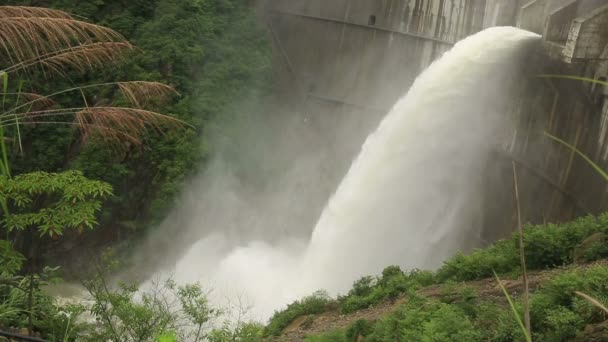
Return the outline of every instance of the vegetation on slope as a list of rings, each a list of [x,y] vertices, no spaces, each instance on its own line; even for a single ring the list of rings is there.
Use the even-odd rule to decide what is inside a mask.
[[[343,314],[348,314],[399,298],[405,303],[398,305],[398,310],[379,321],[359,321],[338,331],[330,331],[321,335],[309,336],[309,341],[356,341],[360,335],[369,341],[523,341],[523,335],[499,290],[491,296],[477,294],[474,288],[466,285],[465,281],[475,281],[488,278],[493,282],[493,268],[504,278],[519,277],[520,265],[517,233],[512,238],[499,241],[488,248],[476,250],[468,254],[460,254],[450,259],[436,272],[418,271],[404,272],[395,266],[387,267],[379,277],[364,277],[355,282],[349,293],[332,302],[327,300],[325,307],[336,308]],[[551,278],[531,295],[531,308],[533,341],[569,341],[581,334],[585,325],[602,323],[606,318],[605,313],[582,298],[576,296],[574,291],[581,291],[597,299],[605,305],[608,301],[608,267],[605,263],[590,267],[574,267]],[[608,257],[608,213],[596,217],[587,215],[569,223],[528,226],[524,231],[528,269],[538,271],[602,260]],[[266,335],[280,335],[294,320],[287,321],[285,317],[294,318],[298,316],[316,314],[319,310],[304,311],[301,301],[299,305],[292,305],[274,315],[265,331]],[[440,295],[429,295],[429,287],[440,287]]]

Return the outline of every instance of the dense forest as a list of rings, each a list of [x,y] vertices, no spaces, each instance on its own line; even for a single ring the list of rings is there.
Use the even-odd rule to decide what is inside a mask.
[[[99,223],[92,236],[78,237],[64,235],[63,239],[77,238],[79,243],[117,244],[142,235],[142,231],[159,223],[173,205],[185,180],[203,167],[205,161],[213,151],[208,136],[221,129],[221,120],[227,120],[240,113],[232,106],[235,98],[243,99],[270,88],[270,54],[265,35],[254,17],[253,9],[239,1],[16,1],[11,4],[41,6],[60,9],[117,31],[140,50],[119,63],[91,70],[81,75],[72,71],[67,77],[50,79],[37,75],[25,85],[31,92],[45,94],[57,89],[69,88],[73,84],[94,84],[126,80],[160,81],[172,87],[180,94],[158,109],[190,124],[186,131],[158,133],[148,132],[142,144],[117,151],[93,140],[83,146],[71,127],[49,126],[31,128],[25,127],[22,132],[22,151],[9,154],[12,173],[19,174],[34,171],[58,172],[68,170],[80,170],[87,177],[109,183],[114,190],[113,195],[103,203]],[[96,89],[85,93],[88,104],[121,103],[112,89]],[[78,92],[62,95],[62,106],[73,107],[80,100]]]
[[[0,65],[4,81],[3,102],[4,117],[2,133],[6,139],[3,143],[3,228],[1,277],[3,302],[0,306],[0,327],[26,330],[52,340],[73,340],[78,333],[41,290],[42,285],[57,277],[81,279],[92,271],[90,290],[97,289],[103,279],[90,262],[101,258],[104,247],[115,246],[123,254],[151,229],[161,222],[174,205],[186,180],[202,169],[214,149],[210,136],[220,134],[224,124],[243,114],[234,104],[234,99],[262,98],[271,88],[270,46],[250,4],[232,0],[88,1],[59,1],[10,1],[0,8],[3,30],[14,36],[2,38],[3,61]],[[203,299],[200,287],[174,288],[187,308]],[[211,314],[202,305],[187,316],[203,325]],[[165,327],[144,332],[151,339],[169,329]],[[120,296],[133,296],[134,290],[126,287]],[[92,340],[105,339],[92,333]],[[140,323],[149,318],[142,315]]]

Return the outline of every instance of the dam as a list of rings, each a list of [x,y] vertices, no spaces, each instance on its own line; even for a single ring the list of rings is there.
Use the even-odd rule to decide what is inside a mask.
[[[605,136],[608,129],[607,90],[597,84],[546,76],[550,74],[604,80],[608,72],[608,5],[598,1],[369,0],[327,1],[315,0],[259,0],[253,2],[272,42],[276,105],[264,119],[245,123],[245,145],[251,153],[246,160],[262,168],[242,179],[225,166],[230,160],[216,160],[186,191],[184,203],[165,222],[160,239],[152,240],[145,258],[161,248],[167,232],[175,232],[175,255],[165,258],[161,276],[174,276],[177,283],[210,282],[223,291],[218,297],[238,293],[252,299],[257,314],[266,318],[277,308],[321,288],[333,295],[344,292],[360,275],[378,273],[386,264],[398,264],[406,269],[434,269],[455,252],[486,246],[511,234],[517,226],[513,163],[517,168],[522,220],[527,223],[554,223],[607,210],[606,181],[571,150],[545,137],[545,131],[568,142],[596,161],[602,168],[608,168]],[[270,126],[259,135],[255,125]]]
[[[462,38],[489,27],[498,26],[514,26],[542,35],[542,45],[525,66],[531,73],[576,76],[605,81],[608,75],[608,4],[601,0],[536,0],[532,1],[494,0],[372,0],[334,1],[310,0],[304,1],[266,0],[258,1],[259,11],[270,33],[275,51],[275,60],[285,94],[304,108],[314,125],[322,130],[333,151],[333,157],[342,163],[334,177],[339,179],[358,150],[358,146],[340,142],[345,130],[362,141],[376,126],[391,104],[408,89],[418,74]],[[512,230],[515,224],[511,162],[516,161],[520,168],[520,182],[523,217],[526,222],[562,222],[586,214],[596,214],[608,208],[607,184],[584,160],[575,157],[574,152],[543,137],[546,131],[574,145],[604,168],[608,167],[608,149],[606,138],[608,127],[608,88],[601,85],[578,81],[533,76],[521,86],[519,100],[512,104],[506,114],[516,123],[514,131],[504,132],[504,146],[496,151],[495,162],[488,163],[486,226],[498,227],[486,231],[489,241]],[[357,125],[336,128],[331,123],[345,116],[357,116]]]

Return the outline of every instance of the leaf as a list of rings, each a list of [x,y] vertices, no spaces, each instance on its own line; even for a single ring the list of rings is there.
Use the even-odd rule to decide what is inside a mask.
[[[156,338],[156,342],[177,342],[177,337],[176,339],[175,333],[171,332],[169,333],[165,333],[161,335]]]
[[[600,84],[601,85],[608,86],[608,82],[585,77],[575,76],[571,75],[567,75],[545,74],[541,74],[543,75],[538,75],[539,78],[552,78],[561,79],[576,80],[585,82],[590,83]]]
[[[526,329],[518,312],[510,296],[503,285],[501,280],[495,271],[493,269],[493,272],[496,278],[501,289],[508,301],[515,318],[521,330],[525,337],[527,342],[532,342],[531,336],[530,335]]]
[[[577,154],[582,158],[590,165],[594,168],[596,172],[600,175],[608,182],[608,174],[600,166],[595,163],[588,157],[578,149],[574,146],[559,138],[547,132],[544,132],[544,135],[557,142],[565,146]]]
[[[596,299],[584,293],[577,291],[575,291],[575,294],[583,298],[598,308],[602,310],[606,313],[608,313],[608,308],[607,308],[601,303]]]

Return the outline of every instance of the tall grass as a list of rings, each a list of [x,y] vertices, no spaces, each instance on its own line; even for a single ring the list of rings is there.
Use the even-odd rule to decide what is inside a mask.
[[[148,129],[159,131],[184,127],[186,123],[146,108],[162,103],[178,93],[171,87],[158,82],[138,81],[116,82],[76,86],[46,95],[22,91],[22,80],[34,74],[41,74],[46,77],[61,76],[67,77],[68,73],[82,73],[99,68],[106,68],[121,61],[130,53],[138,51],[122,35],[112,29],[82,21],[63,11],[23,6],[0,6],[0,62],[0,74],[3,80],[2,109],[0,113],[0,144],[2,155],[0,170],[3,175],[10,175],[6,146],[3,136],[7,128],[16,128],[16,140],[21,140],[19,127],[23,125],[65,125],[79,128],[83,140],[94,134],[103,138],[109,144],[120,146],[129,146],[142,143],[142,134]],[[84,90],[98,90],[102,88],[114,88],[131,106],[91,106],[83,95],[81,105],[64,108],[57,106],[54,99],[63,94],[74,93],[84,95]],[[8,109],[5,105],[9,102],[13,105]]]
[[[158,82],[132,81],[77,85],[48,94],[39,94],[32,90],[24,89],[25,80],[40,76],[46,79],[84,73],[95,69],[111,67],[138,50],[119,33],[109,28],[83,21],[64,11],[24,6],[0,6],[0,77],[1,81],[0,134],[0,177],[11,178],[8,138],[18,142],[19,151],[22,151],[20,126],[32,126],[61,125],[77,128],[83,142],[95,135],[109,146],[124,149],[143,144],[144,134],[151,130],[162,133],[167,130],[185,128],[187,124],[173,117],[151,110],[177,95],[177,91],[170,86]],[[0,301],[0,317],[24,312],[23,308],[27,308],[29,333],[34,325],[32,319],[34,304],[33,290],[38,287],[31,268],[30,272],[29,288],[25,293],[14,288],[10,292],[20,296],[19,300],[9,297]],[[113,87],[111,94],[117,94],[109,100],[128,102],[127,106],[108,105],[100,106],[88,103],[85,93],[105,90]],[[34,241],[37,237],[33,230],[12,232],[6,228],[6,239],[11,241],[11,235],[25,234],[28,240]],[[1,197],[2,218],[6,219],[11,213],[6,198]],[[72,94],[72,105],[62,106],[56,99]],[[65,329],[65,337],[71,334],[71,321]]]
[[[523,231],[521,221],[521,217],[518,186],[517,183],[517,175],[515,163],[513,161],[513,168],[518,221],[519,245],[524,286],[524,308],[525,326],[522,322],[512,300],[495,271],[494,274],[504,294],[508,301],[519,326],[528,342],[532,342],[531,333],[530,315],[529,302],[529,291],[526,268],[526,264],[523,240]],[[600,175],[608,182],[608,173],[577,148],[565,141],[545,131],[544,135],[550,139],[566,147],[578,155],[584,160]],[[584,77],[569,75],[558,75],[544,74],[537,77],[545,78],[567,79],[608,86],[608,82],[593,79]],[[597,300],[577,290],[575,294],[583,298],[595,306],[608,313],[608,309]]]
[[[525,328],[527,332],[527,336],[531,336],[530,310],[529,305],[529,288],[525,256],[525,249],[523,237],[523,230],[519,194],[518,179],[517,174],[517,170],[515,162],[513,160],[512,165],[513,169],[514,187],[516,203],[518,226],[518,239],[520,259],[522,272],[523,276],[524,294],[524,318]]]
[[[494,271],[494,275],[500,287],[508,302],[516,320],[519,327],[524,335],[527,342],[532,342],[531,333],[529,326],[525,326],[521,319],[518,311],[511,297],[508,293],[501,280],[498,275]]]

